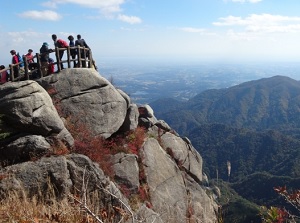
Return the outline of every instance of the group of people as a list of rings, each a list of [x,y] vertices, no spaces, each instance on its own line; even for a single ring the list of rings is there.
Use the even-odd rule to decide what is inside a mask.
[[[71,47],[70,53],[73,61],[73,67],[78,67],[78,64],[76,62],[76,55],[80,55],[82,59],[89,57],[89,51],[81,50],[78,53],[76,48],[77,46],[84,47],[90,50],[90,49],[85,40],[81,38],[80,34],[77,35],[77,40],[75,41],[72,35],[68,36],[69,43],[63,40],[58,38],[56,34],[51,35],[55,47],[60,48],[65,48],[69,46]],[[40,53],[41,71],[43,76],[46,76],[50,74],[54,73],[54,60],[48,55],[52,52],[54,52],[54,50],[50,48],[48,43],[45,41],[40,49]],[[14,77],[19,77],[20,73],[24,70],[24,65],[22,57],[15,50],[11,50],[10,53],[12,56],[12,64],[19,64],[13,67]],[[40,77],[37,70],[37,63],[34,61],[33,50],[29,49],[27,54],[24,55],[28,63],[28,67],[29,71],[33,71],[36,73],[32,73],[33,78],[37,78]],[[7,82],[9,78],[9,74],[6,70],[0,73],[0,84]],[[58,50],[58,57],[61,62],[64,55],[64,50]],[[6,69],[4,65],[1,65],[0,70]],[[86,67],[86,62],[82,62],[82,67]],[[61,69],[65,69],[63,63],[60,64]]]
[[[82,39],[80,34],[77,35],[77,39],[74,43],[74,38],[72,35],[68,36],[69,43],[68,43],[64,40],[58,38],[56,34],[53,34],[52,37],[53,43],[54,41],[54,46],[58,48],[74,47],[70,51],[73,62],[73,67],[77,67],[77,65],[75,59],[77,54],[80,54],[81,58],[85,58],[89,56],[85,54],[85,50],[81,50],[78,53],[75,47],[79,46],[84,47],[88,49],[90,49],[84,39]],[[54,51],[52,50],[54,49],[49,49],[49,44],[45,41],[40,49],[42,72],[43,76],[45,76],[49,74],[54,73],[54,67],[53,63],[54,61],[53,59],[49,57],[49,53]],[[58,56],[61,62],[64,55],[64,50],[59,50],[58,52]],[[64,69],[64,66],[62,62],[60,64],[61,69]],[[86,67],[86,63],[82,63],[82,67]]]

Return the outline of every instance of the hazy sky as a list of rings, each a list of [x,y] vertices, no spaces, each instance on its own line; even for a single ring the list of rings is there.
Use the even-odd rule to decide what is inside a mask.
[[[294,0],[51,0],[47,1],[28,0],[24,1],[1,1],[0,39],[0,64],[10,63],[11,56],[9,52],[12,48],[23,54],[31,47],[36,53],[40,48],[43,42],[47,42],[53,47],[51,36],[54,32],[60,38],[67,40],[67,36],[81,34],[93,51],[94,57],[98,60],[105,58],[138,58],[146,60],[155,58],[159,59],[204,61],[208,60],[217,61],[291,61],[295,62],[300,61],[300,0]]]

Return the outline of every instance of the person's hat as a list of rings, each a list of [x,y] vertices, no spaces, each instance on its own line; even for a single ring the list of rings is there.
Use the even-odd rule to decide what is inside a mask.
[[[48,46],[50,45],[46,42],[44,42],[43,44],[44,46]]]

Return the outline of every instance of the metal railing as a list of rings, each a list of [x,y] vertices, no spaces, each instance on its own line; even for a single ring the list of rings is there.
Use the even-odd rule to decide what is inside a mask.
[[[52,53],[55,53],[56,60],[53,64],[57,66],[57,72],[60,72],[62,69],[62,63],[67,63],[68,68],[71,68],[71,62],[77,63],[75,68],[85,67],[90,68],[95,67],[95,62],[92,56],[92,52],[89,48],[78,46],[72,47],[68,46],[67,48],[60,48],[56,47],[52,52],[49,52],[49,58]],[[31,64],[28,61],[33,59],[27,59],[25,55],[22,55],[23,61],[15,64],[10,64],[8,68],[0,70],[0,74],[5,71],[9,71],[9,75],[10,81],[16,81],[33,79],[31,75],[36,71],[40,78],[43,77],[41,58],[42,54],[36,52],[36,55],[32,58],[37,60],[36,64],[35,64],[37,68],[32,70],[29,65]],[[67,60],[61,60],[59,56],[60,51],[67,51]],[[76,50],[76,56],[74,60],[71,54],[71,50]],[[19,71],[19,75],[16,78],[14,70],[16,66]],[[24,64],[24,71],[20,66],[20,64]],[[21,68],[23,72],[20,72]]]

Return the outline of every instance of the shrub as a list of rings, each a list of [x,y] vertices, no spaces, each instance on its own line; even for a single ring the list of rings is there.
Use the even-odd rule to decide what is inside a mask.
[[[299,216],[295,215],[290,212],[285,208],[273,207],[268,208],[262,205],[260,214],[262,219],[264,223],[277,223],[292,222],[290,223],[296,222],[295,219],[299,219]],[[285,186],[282,187],[276,187],[274,188],[275,192],[276,192],[286,200],[286,202],[293,206],[299,213],[300,211],[300,190],[297,190],[289,192]]]
[[[105,174],[112,178],[114,174],[113,172],[112,165],[110,158],[111,153],[104,138],[100,136],[93,136],[93,135],[86,125],[81,122],[77,120],[73,120],[70,118],[66,118],[66,127],[72,135],[74,139],[74,146],[71,150],[71,152],[82,154],[87,156],[93,161],[98,163]]]

